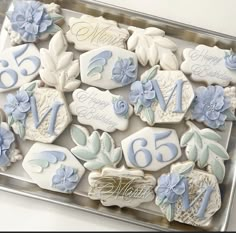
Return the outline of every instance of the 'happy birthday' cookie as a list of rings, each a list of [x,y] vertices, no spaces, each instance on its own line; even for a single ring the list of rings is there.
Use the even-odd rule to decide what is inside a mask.
[[[4,110],[8,117],[8,121],[10,125],[13,129],[15,133],[19,135],[22,139],[26,139],[46,143],[52,143],[66,128],[72,120],[65,98],[62,93],[57,90],[48,87],[44,87],[41,81],[36,81],[24,85],[17,91],[15,95],[11,94],[7,94],[7,100],[4,106]]]
[[[117,129],[123,131],[127,129],[128,125],[129,119],[133,112],[133,109],[122,96],[112,94],[108,91],[100,91],[98,88],[90,87],[85,90],[81,89],[78,89],[73,92],[73,101],[69,106],[71,111],[73,115],[76,115],[79,123],[92,126],[94,130],[100,129],[106,132],[112,132]]]
[[[82,82],[90,85],[105,89],[112,89],[120,87],[125,86],[133,82],[137,79],[138,65],[136,54],[127,50],[112,46],[106,46],[101,48],[84,53],[80,56],[81,78]]]
[[[175,130],[171,129],[160,128],[154,127],[146,127],[122,140],[121,144],[127,166],[135,168],[140,168],[144,170],[153,171],[157,171],[168,165],[172,163],[181,157],[181,152],[178,137]]]
[[[169,221],[173,221],[174,220],[183,223],[195,226],[203,226],[207,224],[210,220],[213,215],[220,209],[221,205],[221,196],[220,191],[217,180],[215,176],[204,171],[199,170],[194,168],[194,162],[184,162],[182,163],[173,164],[171,167],[170,173],[161,175],[158,180],[158,184],[155,190],[156,194],[156,203]]]
[[[101,172],[97,171],[91,172],[89,175],[88,180],[90,187],[88,195],[90,199],[96,200],[100,200],[104,206],[109,206],[130,207],[136,207],[143,203],[152,201],[154,198],[154,188],[156,184],[156,179],[151,175],[145,175],[142,170],[134,169],[127,169],[124,167],[119,168],[104,168]]]
[[[78,160],[74,157],[68,149],[55,145],[51,145],[40,143],[35,143],[26,155],[23,161],[22,165],[26,172],[39,187],[49,190],[58,192],[67,193],[72,193],[75,189],[80,181],[85,171],[84,167],[80,164]]]

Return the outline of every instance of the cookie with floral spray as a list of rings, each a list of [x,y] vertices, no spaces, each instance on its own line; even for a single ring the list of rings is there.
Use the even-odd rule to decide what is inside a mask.
[[[228,87],[224,88],[218,85],[211,85],[206,87],[205,86],[201,86],[195,89],[195,98],[190,108],[188,113],[186,115],[186,119],[196,120],[197,122],[201,122],[208,127],[214,129],[224,130],[226,121],[235,121],[236,119],[235,115],[236,101],[236,91],[235,87]]]
[[[155,190],[156,196],[155,204],[159,206],[162,212],[166,217],[168,221],[176,221],[187,224],[195,226],[200,226],[202,227],[207,226],[213,215],[220,209],[221,205],[221,195],[219,187],[217,180],[215,176],[204,171],[199,170],[194,168],[194,163],[190,161],[178,163],[172,165],[169,173],[161,175],[158,179],[157,186]]]
[[[24,85],[14,94],[7,94],[6,102],[4,106],[4,110],[7,115],[9,124],[13,129],[15,133],[19,135],[22,139],[26,139],[46,143],[52,143],[66,128],[72,120],[71,114],[70,113],[65,99],[64,94],[53,88],[46,87],[42,81],[38,80]]]
[[[25,43],[29,43],[29,42],[33,43],[38,41],[47,39],[51,35],[52,35],[61,30],[60,25],[64,24],[64,17],[60,13],[60,6],[54,3],[44,4],[38,1],[22,1],[16,0],[18,1],[14,1],[14,7],[13,11],[8,11],[7,16],[9,21],[7,24],[6,29],[9,34],[10,40],[13,45],[18,44]]]
[[[137,79],[138,67],[138,63],[136,54],[127,50],[113,46],[104,46],[104,47],[84,53],[80,56],[81,78],[82,82],[90,85],[109,90],[125,86],[130,84]]]
[[[5,121],[4,123],[5,117],[5,116],[4,112],[0,109],[0,170],[3,171],[4,171],[14,163],[22,159],[23,157],[20,152],[17,148],[16,144],[16,140],[15,136],[10,127]]]

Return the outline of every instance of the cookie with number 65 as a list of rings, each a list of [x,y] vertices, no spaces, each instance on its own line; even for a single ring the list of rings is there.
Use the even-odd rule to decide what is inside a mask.
[[[139,168],[149,171],[157,171],[168,165],[172,163],[181,157],[181,153],[179,141],[176,131],[172,129],[161,128],[155,127],[146,127],[133,134],[121,141],[123,153],[128,167]]]

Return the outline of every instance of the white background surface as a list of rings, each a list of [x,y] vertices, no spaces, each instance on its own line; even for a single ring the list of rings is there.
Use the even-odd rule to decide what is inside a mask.
[[[65,207],[8,193],[0,191],[0,231],[15,230],[52,230],[56,231],[65,230],[75,231],[84,230],[95,230],[106,231],[117,230],[140,231],[145,230],[145,228],[122,222],[106,218]],[[235,14],[236,4],[236,0],[200,0],[196,1],[182,0],[180,1],[174,0],[103,0],[104,2],[130,8],[134,10],[140,11],[166,18],[221,32],[230,35],[236,36]],[[231,216],[229,230],[236,230],[236,223]],[[236,206],[230,216],[236,212]]]

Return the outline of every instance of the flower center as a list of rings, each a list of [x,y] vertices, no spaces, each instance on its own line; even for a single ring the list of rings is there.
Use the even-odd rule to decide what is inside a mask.
[[[214,112],[216,104],[211,104],[207,105],[207,110],[212,112],[213,110]]]
[[[32,15],[27,18],[27,22],[32,23],[33,23],[33,19]]]

